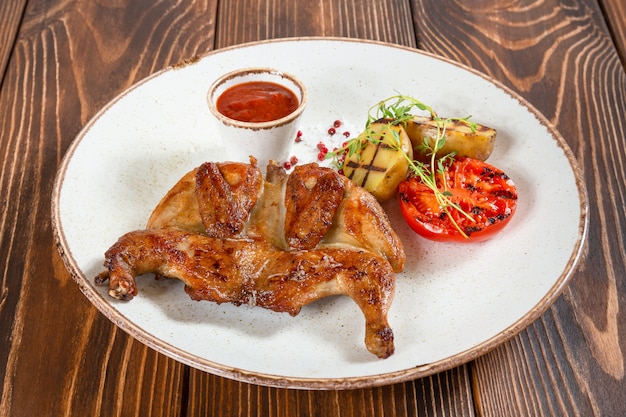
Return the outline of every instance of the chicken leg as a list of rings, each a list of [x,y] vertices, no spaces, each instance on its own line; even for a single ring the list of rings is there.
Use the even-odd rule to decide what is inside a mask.
[[[321,298],[333,295],[346,295],[353,299],[365,317],[365,345],[369,351],[380,358],[386,358],[394,352],[393,333],[388,323],[387,314],[393,298],[395,282],[394,273],[389,263],[379,255],[358,249],[330,248],[299,251],[282,251],[262,240],[222,239],[172,229],[134,231],[123,235],[105,254],[107,270],[95,279],[100,286],[109,279],[109,294],[116,299],[130,300],[138,293],[134,277],[147,273],[179,279],[185,283],[185,289],[192,299],[258,306],[278,312],[286,312],[293,316],[297,315],[303,306]]]

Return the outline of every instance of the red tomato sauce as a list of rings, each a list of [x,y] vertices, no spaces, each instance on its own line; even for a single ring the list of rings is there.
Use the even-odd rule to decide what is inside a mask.
[[[289,89],[276,83],[261,81],[252,81],[239,84],[226,89],[218,98],[216,102],[217,110],[222,114],[232,119],[245,122],[265,122],[279,119],[288,115],[295,111],[299,104],[297,96]]]

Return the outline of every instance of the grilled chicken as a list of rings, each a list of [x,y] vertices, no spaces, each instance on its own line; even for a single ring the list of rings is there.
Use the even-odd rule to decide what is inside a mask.
[[[138,293],[134,277],[147,273],[182,280],[191,299],[253,305],[296,316],[304,305],[330,295],[348,295],[359,306],[366,319],[365,343],[368,350],[380,358],[386,358],[394,352],[393,334],[387,319],[395,288],[395,273],[403,269],[405,257],[401,242],[391,227],[385,213],[372,195],[332,170],[313,164],[298,166],[288,176],[280,166],[269,164],[265,180],[254,163],[206,163],[184,176],[163,198],[152,214],[145,229],[124,234],[105,254],[105,271],[96,277],[96,283],[102,285],[108,280],[109,294],[116,299],[130,300]]]

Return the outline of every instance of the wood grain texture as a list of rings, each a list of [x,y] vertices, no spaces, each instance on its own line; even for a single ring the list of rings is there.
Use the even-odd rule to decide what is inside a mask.
[[[26,0],[16,0],[14,1],[6,1],[0,2],[0,85],[8,62],[21,21],[24,9],[26,4]]]
[[[590,229],[585,255],[565,292],[548,312],[512,341],[475,361],[472,370],[477,410],[483,416],[514,415],[536,416],[549,415],[624,415],[626,404],[613,396],[624,387],[624,348],[626,341],[625,312],[620,307],[626,287],[626,258],[624,230],[626,223],[624,208],[626,201],[624,137],[626,133],[626,74],[603,20],[598,4],[591,1],[544,1],[525,4],[518,2],[484,2],[428,1],[416,3],[415,19],[420,21],[418,40],[420,47],[467,64],[494,77],[525,97],[554,124],[572,148],[583,171],[590,198]]]
[[[278,417],[305,416],[379,417],[386,416],[412,417],[417,416],[474,416],[467,367],[463,366],[415,381],[370,389],[360,389],[340,391],[303,391],[262,387],[228,380],[191,369],[188,416],[274,416]]]
[[[323,0],[302,1],[282,0],[222,0],[220,4],[217,24],[216,49],[236,44],[277,38],[292,37],[319,36],[346,37],[375,40],[414,47],[415,41],[412,29],[410,4],[406,1],[379,0],[347,0],[343,1]]]
[[[608,24],[609,30],[615,43],[623,65],[626,66],[626,3],[622,0],[601,0],[599,3],[604,11],[604,15]]]
[[[187,378],[186,367],[155,352],[126,335],[96,311],[78,289],[63,266],[52,239],[50,205],[54,177],[65,150],[84,124],[107,102],[133,83],[162,68],[211,49],[216,3],[212,1],[179,2],[175,1],[33,1],[28,4],[0,94],[0,123],[2,127],[0,193],[2,204],[0,219],[0,252],[2,281],[0,311],[0,366],[3,384],[0,399],[0,416],[145,415],[160,416],[181,414]]]
[[[0,93],[0,296],[0,416],[172,416],[474,416],[524,415],[611,416],[626,415],[623,395],[626,328],[624,308],[626,289],[626,183],[626,153],[626,74],[615,45],[623,49],[624,12],[621,0],[568,0],[541,0],[534,2],[483,0],[319,0],[305,1],[273,0],[93,0],[25,0],[0,2],[0,62],[3,76]],[[54,176],[67,147],[83,126],[106,103],[135,82],[163,68],[218,47],[259,40],[296,36],[341,36],[377,40],[424,49],[453,59],[489,74],[527,98],[557,127],[574,151],[583,171],[590,196],[590,234],[583,260],[563,294],[550,309],[520,335],[472,363],[422,379],[368,390],[328,391],[302,391],[262,387],[224,379],[188,367],[159,354],[125,334],[95,310],[70,279],[51,238],[50,199]]]

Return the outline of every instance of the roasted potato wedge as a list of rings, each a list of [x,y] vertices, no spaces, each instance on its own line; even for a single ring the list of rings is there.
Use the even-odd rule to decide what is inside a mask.
[[[344,174],[350,179],[370,192],[380,201],[384,201],[394,196],[400,182],[406,178],[409,168],[409,162],[407,158],[412,158],[413,154],[411,142],[403,126],[399,125],[394,125],[386,121],[371,123],[367,129],[357,137],[359,149],[351,154],[347,155],[343,165]]]
[[[476,123],[474,131],[468,124],[455,120],[448,120],[445,125],[445,143],[441,149],[436,153],[438,157],[444,156],[455,151],[457,156],[466,156],[485,161],[491,154],[494,146],[496,135],[496,130]],[[431,147],[434,146],[434,142],[438,132],[438,123],[443,124],[429,117],[416,116],[407,122],[405,129],[412,143],[415,159],[424,162],[430,161],[430,156],[420,151],[420,147],[427,141]]]

